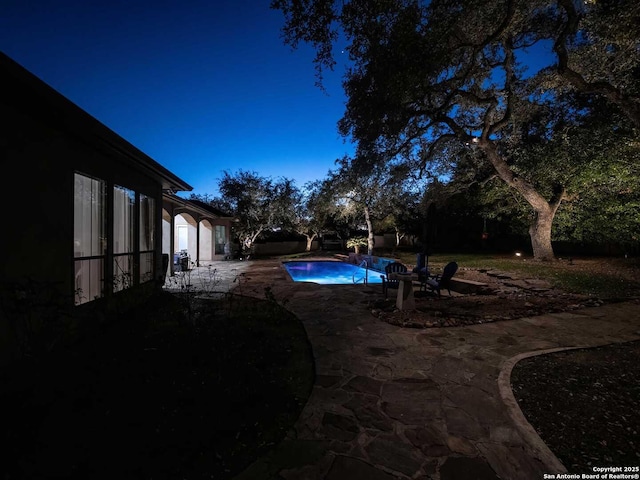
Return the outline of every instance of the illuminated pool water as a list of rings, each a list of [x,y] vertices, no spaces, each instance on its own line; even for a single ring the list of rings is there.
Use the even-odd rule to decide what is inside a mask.
[[[360,284],[364,283],[366,278],[367,283],[382,283],[381,273],[377,271],[356,266],[352,264],[336,261],[291,261],[282,263],[294,282],[308,282],[320,284],[352,284],[356,283]]]

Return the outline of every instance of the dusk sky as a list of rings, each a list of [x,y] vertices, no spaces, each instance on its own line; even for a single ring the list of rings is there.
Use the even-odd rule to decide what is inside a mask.
[[[282,42],[280,29],[284,21],[281,12],[269,10],[269,0],[163,1],[152,2],[115,0],[42,1],[4,0],[0,9],[0,50],[114,131],[194,187],[194,193],[216,193],[217,180],[224,171],[251,170],[265,176],[293,178],[300,188],[308,181],[324,177],[336,160],[354,149],[338,135],[336,124],[344,112],[344,96],[340,82],[342,70],[325,78],[326,94],[315,86],[313,51],[305,45],[294,51]]]

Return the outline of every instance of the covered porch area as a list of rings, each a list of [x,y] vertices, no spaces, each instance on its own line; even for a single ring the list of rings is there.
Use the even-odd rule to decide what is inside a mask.
[[[164,193],[162,205],[162,254],[169,254],[169,263],[167,273],[168,278],[173,276],[177,270],[181,270],[210,265],[214,262],[224,260],[225,256],[224,246],[230,241],[231,218],[203,202],[183,199],[171,193]],[[182,264],[175,261],[180,255],[186,258]]]

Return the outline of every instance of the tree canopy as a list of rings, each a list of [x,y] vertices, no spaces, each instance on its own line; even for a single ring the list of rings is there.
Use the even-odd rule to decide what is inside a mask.
[[[415,169],[427,169],[434,161],[449,163],[454,170],[465,158],[478,166],[489,165],[494,175],[526,202],[532,212],[529,230],[536,259],[552,259],[551,226],[561,202],[567,198],[567,184],[544,173],[563,156],[556,154],[548,164],[533,153],[528,170],[521,167],[527,160],[517,157],[533,132],[546,142],[559,135],[564,124],[580,123],[581,109],[567,93],[576,91],[604,98],[638,126],[638,21],[638,5],[632,0],[600,0],[584,4],[566,0],[433,0],[426,2],[411,0],[274,0],[271,5],[285,14],[284,40],[295,46],[300,40],[315,45],[317,71],[335,66],[331,47],[343,35],[351,65],[345,74],[346,112],[339,124],[340,132],[357,140],[357,157],[375,165],[399,158]],[[547,49],[545,68],[529,73],[524,62],[531,49]],[[622,35],[605,26],[607,19],[623,17],[630,30]],[[548,106],[563,101],[568,109],[554,112],[558,118],[550,117]],[[588,65],[588,59],[597,53],[597,66]]]
[[[219,188],[223,205],[236,217],[237,221],[233,226],[234,232],[240,242],[242,249],[246,252],[250,252],[252,246],[262,233],[271,229],[288,228],[291,224],[291,220],[294,216],[294,207],[297,196],[297,191],[292,180],[286,178],[274,179],[261,176],[255,172],[249,172],[241,170],[234,174],[224,171],[223,177],[219,182]]]
[[[294,215],[292,219],[292,228],[299,234],[304,235],[307,241],[306,252],[311,250],[312,242],[321,234],[335,228],[334,221],[336,214],[336,207],[332,193],[330,188],[326,181],[316,180],[305,185],[302,192],[297,193],[295,199],[295,204]]]

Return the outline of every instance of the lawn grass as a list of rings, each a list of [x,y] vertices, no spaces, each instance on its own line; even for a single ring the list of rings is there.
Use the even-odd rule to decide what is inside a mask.
[[[602,298],[621,298],[637,296],[640,286],[633,275],[626,275],[629,270],[638,270],[638,259],[610,258],[594,258],[567,260],[560,260],[552,262],[538,262],[529,257],[516,257],[515,255],[442,253],[429,256],[429,264],[437,269],[442,267],[450,261],[456,261],[461,268],[489,269],[512,273],[525,277],[547,280],[555,287],[567,292],[581,294],[596,295]],[[416,253],[402,252],[397,255],[404,264],[415,265],[416,261]]]
[[[190,301],[195,314],[188,317],[179,299],[164,292],[143,307],[116,321],[95,329],[79,342],[41,358],[27,359],[0,372],[0,394],[4,404],[0,419],[3,427],[4,459],[0,468],[2,478],[231,478],[279,442],[296,420],[310,393],[314,378],[312,353],[303,327],[294,316],[272,301],[237,297],[219,301]]]

